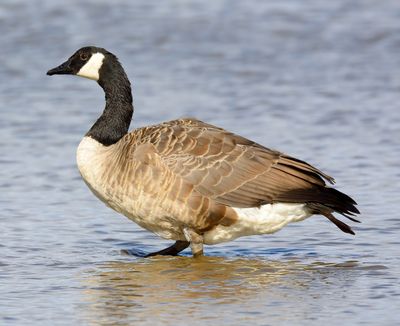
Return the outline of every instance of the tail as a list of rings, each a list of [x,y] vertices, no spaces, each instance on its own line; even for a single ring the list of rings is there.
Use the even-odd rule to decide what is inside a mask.
[[[351,227],[333,216],[332,212],[336,212],[342,215],[350,220],[354,222],[360,223],[361,222],[353,217],[360,213],[356,207],[357,203],[353,199],[347,195],[333,188],[325,187],[321,187],[319,195],[317,200],[306,204],[311,209],[314,214],[320,214],[325,216],[341,230],[346,233],[355,234]]]

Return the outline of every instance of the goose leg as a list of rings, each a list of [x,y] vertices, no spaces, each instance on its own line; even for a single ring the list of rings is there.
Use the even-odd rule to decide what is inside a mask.
[[[178,253],[179,253],[188,247],[190,243],[187,241],[183,241],[179,240],[169,247],[159,251],[150,253],[145,255],[145,257],[149,257],[158,255],[162,255],[167,256],[167,255],[174,256],[178,255]]]
[[[186,238],[190,243],[191,248],[193,256],[194,257],[198,257],[203,255],[203,236],[198,234],[193,230],[188,228],[184,228],[183,231]]]

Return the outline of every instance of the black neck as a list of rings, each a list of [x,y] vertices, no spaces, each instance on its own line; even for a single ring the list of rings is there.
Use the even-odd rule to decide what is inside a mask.
[[[114,144],[120,140],[123,136],[127,134],[133,113],[132,96],[130,83],[123,69],[117,61],[112,67],[101,67],[100,74],[101,77],[98,82],[105,92],[106,105],[102,114],[87,133],[86,136],[90,136],[102,144],[106,146]]]

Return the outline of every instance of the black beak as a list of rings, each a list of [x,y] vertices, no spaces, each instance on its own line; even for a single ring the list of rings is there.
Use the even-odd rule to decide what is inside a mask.
[[[69,60],[65,62],[57,67],[56,67],[52,69],[47,72],[47,75],[52,76],[50,75],[63,74],[73,74],[73,72],[71,68],[70,69],[70,64]]]

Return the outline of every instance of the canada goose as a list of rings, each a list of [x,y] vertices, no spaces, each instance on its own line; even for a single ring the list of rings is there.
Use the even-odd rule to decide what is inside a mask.
[[[324,180],[333,184],[334,179],[305,162],[268,148],[218,127],[193,119],[181,119],[141,128],[128,132],[133,110],[130,82],[116,56],[102,48],[90,46],[80,49],[61,65],[48,71],[46,75],[69,74],[96,80],[105,92],[106,105],[102,114],[80,142],[77,152],[77,165],[84,180],[92,192],[108,206],[132,220],[144,228],[166,239],[175,240],[175,244],[163,250],[146,255],[176,255],[190,245],[193,256],[203,255],[203,244],[217,244],[243,236],[276,232],[289,223],[301,221],[314,214],[322,214],[344,232],[354,234],[350,227],[333,216],[334,211],[353,221],[360,222],[352,217],[359,213],[355,201],[345,194],[327,186]]]

